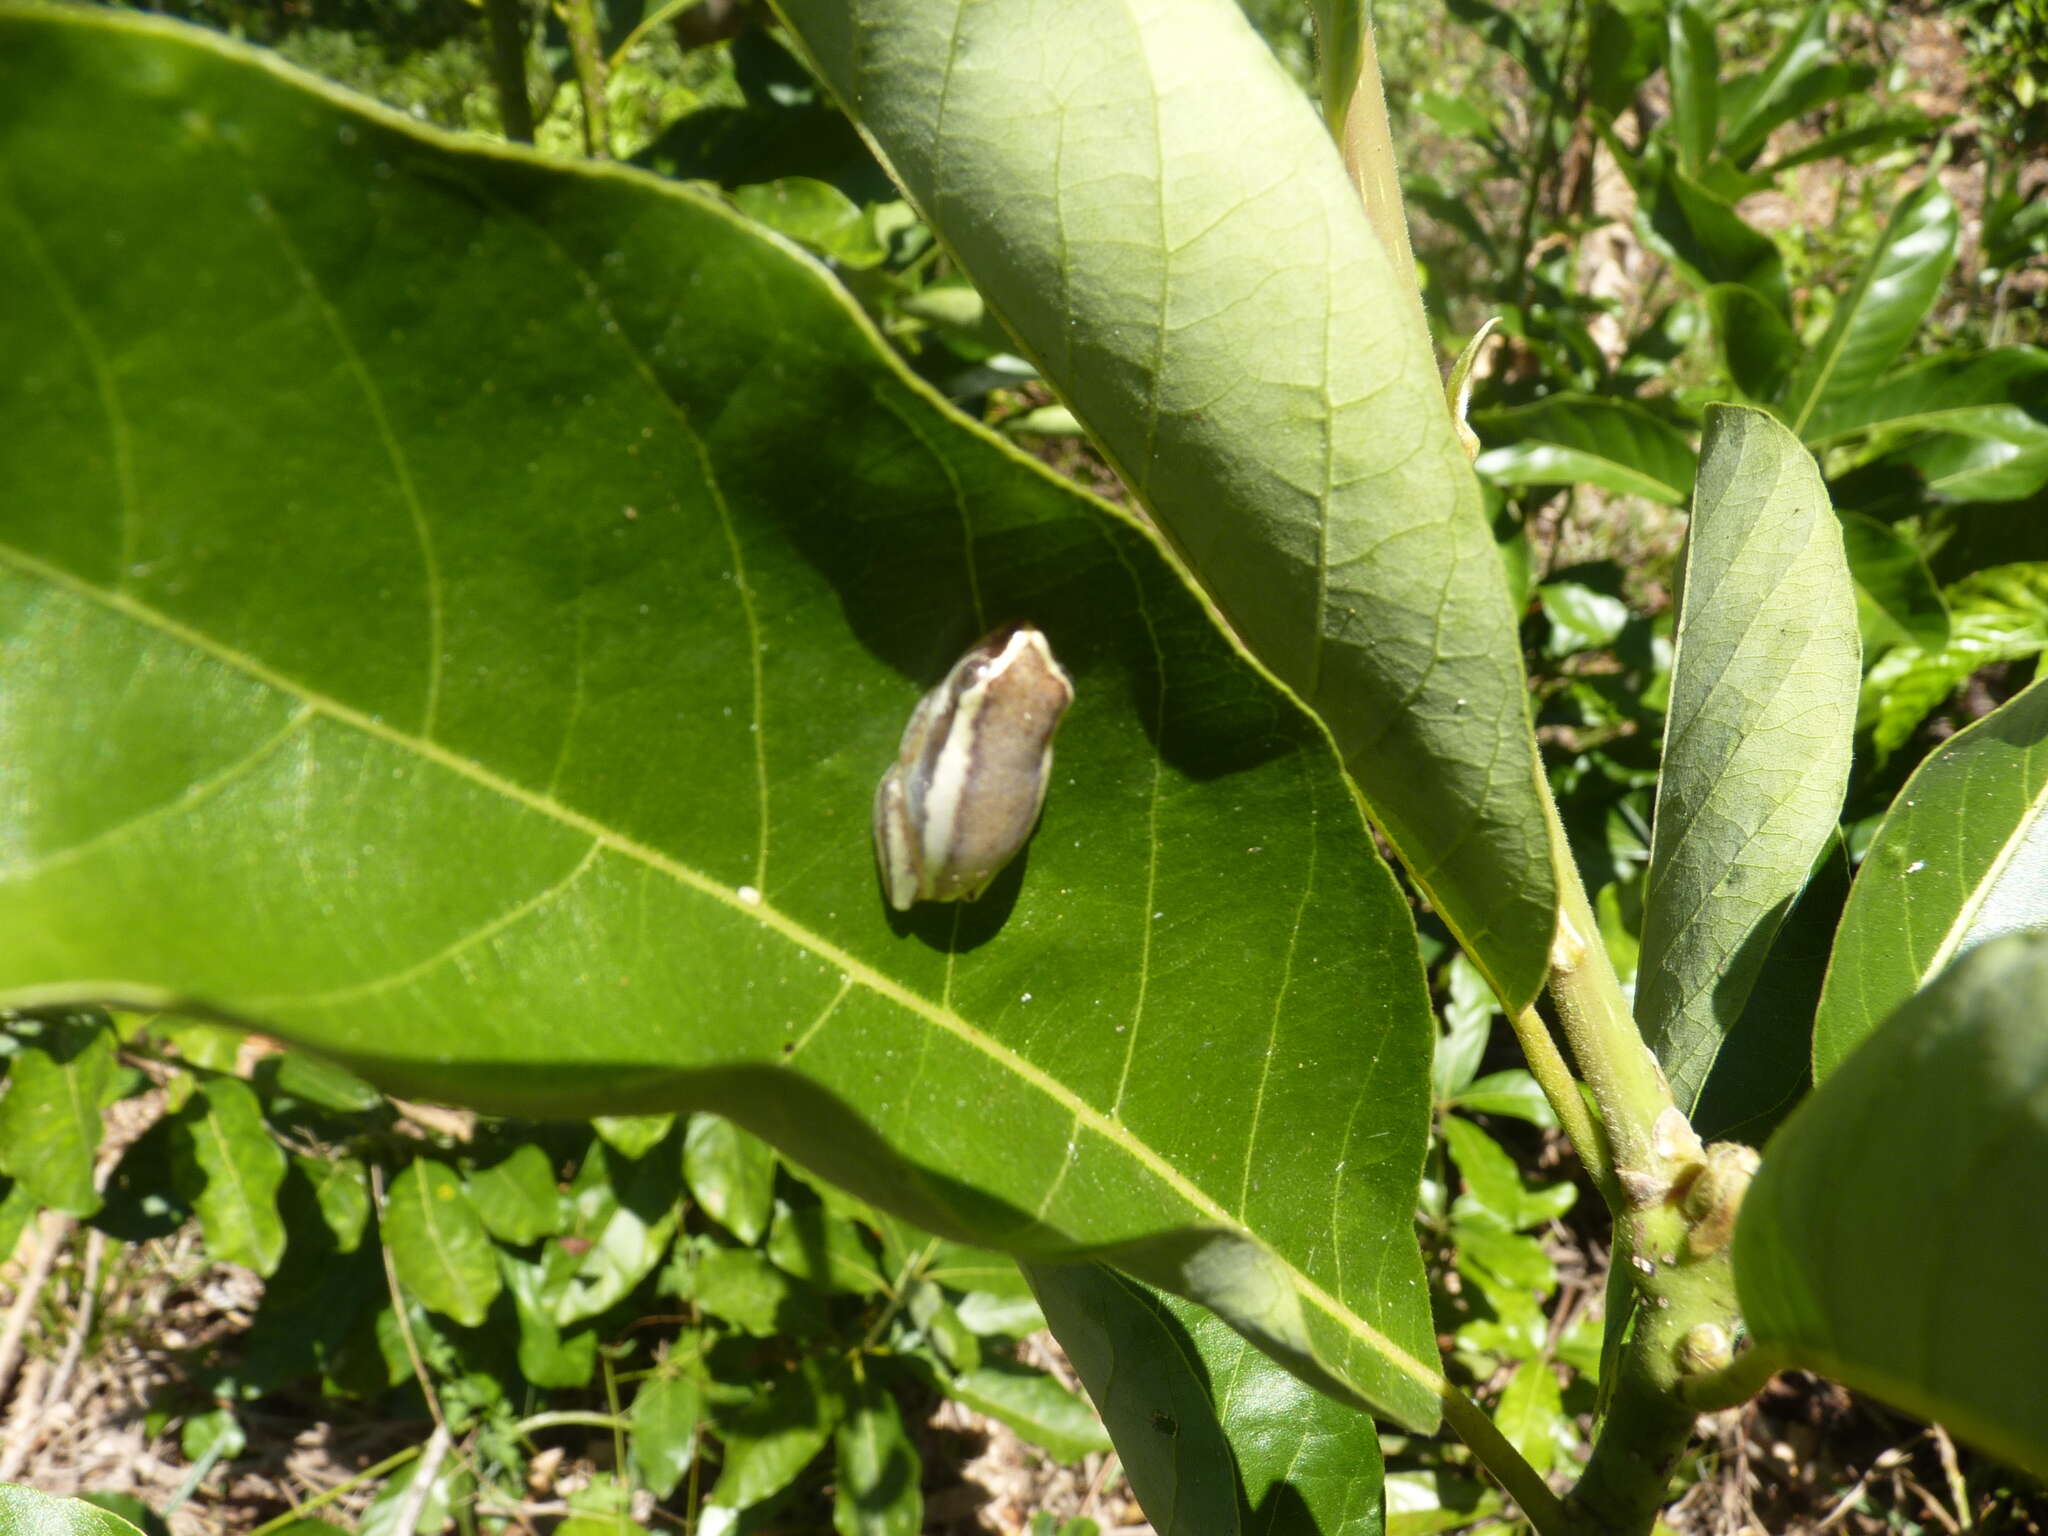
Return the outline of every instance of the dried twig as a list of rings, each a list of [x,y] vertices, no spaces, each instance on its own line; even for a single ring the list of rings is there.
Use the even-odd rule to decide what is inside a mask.
[[[8,1311],[4,1327],[0,1329],[0,1399],[4,1399],[20,1366],[27,1324],[59,1254],[77,1223],[75,1217],[46,1209],[40,1215],[37,1222],[38,1246],[25,1266],[21,1281]]]

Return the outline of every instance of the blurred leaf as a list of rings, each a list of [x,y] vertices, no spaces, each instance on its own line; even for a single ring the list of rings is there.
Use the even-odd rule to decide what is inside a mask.
[[[1742,1207],[1732,1255],[1743,1313],[1759,1346],[1930,1420],[2035,1474],[2048,1473],[2048,1331],[2035,1326],[2042,1273],[2048,1273],[2048,1183],[2048,934],[1999,939],[1976,950],[1903,1005],[1829,1076],[1778,1133]]]
[[[1545,1129],[1556,1127],[1556,1116],[1540,1087],[1527,1069],[1515,1068],[1493,1073],[1477,1079],[1450,1097],[1449,1105],[1469,1112],[1512,1117]]]
[[[1473,425],[1491,446],[1476,460],[1477,471],[1504,486],[1588,484],[1621,494],[1642,496],[1667,505],[1683,505],[1691,489],[1695,468],[1694,450],[1681,432],[1638,406],[1624,401],[1574,395],[1556,395],[1526,406],[1474,413]]]
[[[1575,1202],[1576,1187],[1567,1182],[1537,1187],[1526,1186],[1513,1159],[1486,1133],[1464,1118],[1450,1114],[1440,1121],[1441,1133],[1465,1183],[1469,1198],[1513,1231],[1533,1227],[1557,1218]]]
[[[187,1462],[232,1460],[248,1448],[246,1433],[233,1412],[225,1408],[216,1409],[187,1418],[180,1432],[180,1451]]]
[[[923,1527],[922,1466],[895,1400],[882,1381],[871,1374],[851,1388],[847,1410],[836,1431],[834,1528],[841,1536],[917,1536]]]
[[[1783,318],[1789,314],[1789,296],[1782,259],[1775,242],[1740,218],[1732,204],[1675,168],[1667,168],[1638,187],[1637,232],[1648,247],[1672,262],[1683,277],[1702,293],[1711,294],[1719,285],[1731,284],[1749,288],[1756,304]]]
[[[1840,926],[1814,1029],[1813,1068],[1817,1082],[1835,1070],[1863,1038],[1966,951],[1999,936],[2048,927],[2048,678],[2044,678],[1946,741],[1923,761],[1895,798],[1861,866]]]
[[[1856,589],[1866,652],[1900,638],[1923,650],[1941,650],[1949,640],[1949,614],[1933,575],[1915,547],[1889,527],[1861,514],[1845,513],[1841,517],[1845,553]]]
[[[1719,90],[1720,62],[1713,21],[1693,0],[1674,0],[1669,12],[1666,64],[1670,87],[1673,125],[1678,145],[1680,170],[1696,177],[1713,156],[1719,133]]]
[[[683,1166],[691,1193],[707,1214],[749,1247],[759,1243],[768,1230],[774,1207],[773,1187],[776,1162],[773,1150],[729,1121],[713,1114],[693,1115],[686,1131]]]
[[[1770,60],[1761,68],[1728,83],[1721,92],[1722,137],[1727,158],[1740,164],[1757,152],[1778,126],[1813,109],[1826,96],[1815,98],[1815,74],[1827,68],[1827,25],[1832,0],[1811,0],[1795,25],[1788,30]]]
[[[1136,1271],[1209,1300],[1319,1380],[1421,1428],[1436,1418],[1434,1347],[1410,1222],[1428,1112],[1426,1003],[1408,914],[1318,724],[1240,655],[1149,533],[944,408],[824,272],[710,197],[639,174],[447,139],[345,100],[218,36],[111,9],[8,10],[0,23],[0,290],[34,297],[1,306],[0,471],[0,607],[10,615],[0,741],[0,986],[8,1000],[117,991],[126,1002],[207,1006],[323,1053],[392,1092],[556,1118],[715,1106],[875,1203],[957,1236],[1051,1250],[1104,1243]],[[1281,471],[1229,481],[1305,534],[1324,528],[1323,471],[1343,504],[1329,557],[1375,571],[1292,636],[1304,665],[1332,625],[1332,688],[1431,836],[1509,990],[1535,990],[1553,912],[1514,615],[1418,320],[1389,350],[1372,295],[1400,293],[1319,125],[1224,0],[1198,0],[1197,21],[1151,19],[1146,35],[1274,109],[1277,139],[1237,146],[1237,191],[1253,177],[1281,202],[1216,232],[1255,299],[1225,333],[1330,364],[1327,419],[1301,420],[1293,372],[1252,385],[1223,441],[1176,408],[1139,478],[1200,502],[1279,425]],[[1080,684],[1041,835],[990,900],[893,918],[878,895],[867,827],[874,783],[915,700],[999,614],[1044,626]],[[1081,369],[1124,402],[1122,443],[1184,382],[1149,371],[1155,338],[1059,314],[1056,334],[1139,365]],[[1341,247],[1329,275],[1268,238],[1282,209],[1329,217]],[[1202,384],[1261,378],[1248,353],[1174,349]],[[561,1314],[581,1314],[631,1274],[608,1247]],[[1175,197],[1198,227],[1234,188],[1176,170]],[[1203,143],[1242,139],[1199,90],[1172,96]],[[1396,715],[1443,727],[1430,755],[1380,733]],[[1131,90],[1154,78],[1123,44],[1095,78]],[[1008,233],[1037,206],[1005,172],[999,214]],[[905,102],[933,77],[914,66],[868,100]],[[1119,165],[1152,155],[1121,132],[1093,141]],[[1331,1177],[1348,1135],[1371,1138],[1376,1157]],[[1086,8],[1062,55],[1123,15]],[[1437,624],[1444,575],[1472,601]],[[1092,249],[1128,248],[1121,214]],[[1290,1177],[1251,1179],[1284,1148]]]
[[[40,1206],[86,1217],[99,1210],[103,1199],[94,1184],[94,1161],[103,1133],[101,1112],[117,1092],[114,1032],[102,1013],[51,1013],[10,1021],[8,1027],[21,1041],[6,1063],[5,1093],[0,1096],[0,1166]]]
[[[1637,991],[1638,1017],[1683,1109],[1691,1111],[1728,1034],[1740,1017],[1773,938],[1835,824],[1847,783],[1860,663],[1855,601],[1836,519],[1810,453],[1768,414],[1744,406],[1710,407],[1681,582],[1662,775],[1658,787]]]
[[[1486,1218],[1486,1209],[1468,1199],[1456,1213],[1453,1232],[1462,1274],[1483,1273],[1497,1287],[1510,1287],[1527,1298],[1546,1296],[1557,1285],[1557,1270],[1538,1240],[1495,1224],[1499,1217]],[[1541,1194],[1573,1193],[1570,1185],[1552,1185]],[[1571,1204],[1570,1199],[1552,1201],[1557,1208]]]
[[[593,1141],[568,1192],[569,1219],[560,1238],[548,1245],[542,1261],[546,1287],[554,1296],[555,1322],[564,1326],[592,1317],[620,1301],[661,1262],[680,1221],[681,1171],[672,1157],[624,1158],[601,1141]]]
[[[824,1318],[818,1295],[795,1284],[758,1251],[711,1245],[693,1247],[694,1301],[705,1312],[757,1338],[772,1338],[783,1332],[812,1338],[823,1331]]]
[[[861,208],[833,185],[807,177],[785,177],[773,181],[736,187],[729,194],[735,205],[748,216],[813,251],[848,268],[861,269],[878,265],[886,254]]]
[[[78,1499],[116,1516],[134,1526],[145,1536],[171,1536],[170,1528],[164,1519],[138,1497],[130,1493],[99,1490],[85,1490],[77,1495]],[[346,1536],[335,1528],[329,1526],[325,1532],[299,1532],[296,1536]],[[0,1504],[0,1529],[10,1525],[10,1516]],[[42,1531],[44,1536],[57,1536],[42,1527],[30,1526],[25,1522],[17,1528]],[[306,1521],[298,1524],[316,1525],[320,1522]]]
[[[412,1536],[399,1527],[398,1518],[408,1504],[411,1489],[421,1470],[422,1460],[416,1459],[393,1473],[365,1510],[358,1525],[357,1536]],[[412,1529],[424,1536],[433,1536],[452,1525],[454,1504],[468,1481],[456,1456],[442,1458],[421,1502]]]
[[[821,1290],[874,1295],[888,1289],[890,1279],[879,1271],[876,1259],[854,1223],[820,1206],[794,1207],[779,1201],[764,1252],[771,1261],[786,1272]]]
[[[672,1127],[675,1117],[671,1115],[650,1115],[646,1116],[600,1116],[592,1119],[592,1128],[605,1143],[626,1158],[637,1159],[644,1156],[660,1143]]]
[[[1544,978],[1556,900],[1516,633],[1478,488],[1448,411],[1411,271],[1389,259],[1316,113],[1230,0],[1183,0],[1167,13],[1062,0],[1048,11],[918,0],[899,8],[884,47],[870,46],[839,0],[791,0],[781,12],[940,236],[1183,556],[1249,648],[1323,718],[1377,822],[1442,917],[1517,1008],[1532,998]],[[1520,48],[1520,24],[1481,0],[1454,0],[1452,12],[1510,48]],[[1518,54],[1543,92],[1556,85],[1539,49]],[[1089,59],[1086,83],[1052,70],[1052,59]],[[1304,261],[1297,231],[1316,230],[1316,257]],[[1134,222],[1137,205],[1162,216]]]
[[[958,1316],[940,1289],[927,1280],[914,1280],[906,1290],[906,1305],[911,1319],[950,1368],[955,1371],[973,1371],[981,1366],[982,1356],[977,1336]]]
[[[312,1187],[318,1208],[339,1252],[352,1253],[360,1243],[367,1226],[372,1202],[367,1170],[361,1161],[349,1156],[313,1157],[296,1154],[291,1159]]]
[[[1111,1450],[1111,1442],[1092,1408],[1048,1374],[1014,1361],[992,1361],[973,1371],[961,1373],[946,1382],[949,1394],[970,1408],[1005,1423],[1027,1441],[1044,1449],[1057,1461],[1076,1461],[1088,1453]]]
[[[1057,1337],[1100,1408],[1133,1489],[1159,1536],[1204,1536],[1243,1529],[1288,1536],[1379,1536],[1381,1510],[1379,1444],[1371,1421],[1302,1385],[1253,1349],[1206,1310],[1170,1299],[1099,1265],[1034,1266],[1032,1276]]]
[[[471,1173],[466,1181],[472,1201],[486,1229],[502,1242],[524,1245],[561,1231],[566,1208],[548,1155],[539,1147],[530,1143],[519,1146],[491,1167]]]
[[[207,1080],[179,1119],[193,1158],[187,1197],[200,1220],[210,1255],[219,1260],[241,1264],[267,1277],[275,1271],[285,1251],[287,1235],[277,1204],[287,1165],[286,1158],[267,1126],[254,1091],[240,1078],[218,1077]]]
[[[1547,1475],[1556,1465],[1562,1436],[1568,1431],[1558,1378],[1547,1362],[1540,1360],[1524,1362],[1515,1372],[1502,1393],[1493,1415],[1496,1425],[1536,1472]]]
[[[532,1385],[542,1388],[582,1388],[590,1383],[595,1371],[597,1335],[591,1327],[564,1329],[555,1322],[554,1310],[566,1287],[566,1281],[551,1286],[542,1264],[527,1261],[501,1248],[495,1251],[505,1288],[512,1296],[518,1325],[517,1360],[520,1372]]]
[[[1855,394],[1831,396],[1816,406],[1805,434],[1810,446],[1829,446],[1862,434],[1919,432],[1956,435],[2031,448],[2048,430],[2029,412],[2048,409],[2048,353],[2033,347],[2007,347],[1981,351],[1952,352],[1909,365]]]
[[[827,1379],[824,1364],[808,1356],[798,1360],[797,1370],[774,1377],[742,1410],[718,1427],[723,1449],[721,1472],[706,1501],[709,1507],[745,1511],[788,1487],[828,1442],[847,1407],[841,1386]]]
[[[1046,1323],[1037,1301],[1031,1295],[1011,1296],[973,1290],[961,1297],[954,1309],[962,1324],[977,1337],[998,1337],[1020,1339],[1045,1327]]]
[[[1490,1037],[1493,1021],[1500,1010],[1491,988],[1462,951],[1454,952],[1444,969],[1445,985],[1449,995],[1443,1010],[1445,1029],[1438,1037],[1431,1071],[1437,1098],[1448,1098],[1472,1080]]]
[[[383,1213],[382,1238],[391,1253],[400,1283],[424,1305],[466,1327],[480,1326],[502,1283],[494,1252],[476,1208],[455,1172],[437,1159],[415,1158],[390,1184]]]
[[[1871,388],[1917,333],[1955,260],[1959,223],[1957,210],[1936,176],[1929,174],[1922,184],[1898,203],[1877,243],[1845,294],[1839,299],[1827,330],[1802,361],[1786,389],[1781,413],[1794,432],[1803,438],[1818,412],[1829,400],[1858,398]]]
[[[382,1095],[371,1085],[347,1070],[310,1052],[289,1050],[276,1058],[276,1087],[293,1097],[343,1114],[359,1114],[374,1108],[382,1101]]]
[[[0,1483],[0,1529],[23,1536],[142,1536],[137,1527],[119,1515],[80,1498],[54,1497],[24,1486]]]
[[[1625,602],[1620,596],[1577,581],[1555,581],[1544,584],[1537,593],[1552,630],[1545,644],[1546,654],[1556,657],[1612,647],[1631,617]]]
[[[631,1405],[631,1453],[635,1476],[661,1500],[670,1497],[695,1458],[697,1432],[703,1417],[702,1390],[694,1376],[682,1373],[653,1375],[642,1383]]]
[[[1912,647],[1897,647],[1877,659],[1865,680],[1859,705],[1858,727],[1871,730],[1874,750],[1880,762],[1905,742],[1929,714],[1972,674],[1987,664],[2031,658],[2048,646],[2048,563],[2020,563],[1978,571],[1950,585],[1944,593],[1951,615],[1950,644],[1939,652],[1924,652]]]
[[[1716,283],[1704,291],[1715,334],[1726,367],[1740,389],[1754,403],[1768,405],[1779,397],[1804,350],[1784,314],[1760,293],[1739,283]]]
[[[1590,104],[1611,118],[1631,107],[1637,90],[1662,62],[1664,35],[1661,0],[1598,0],[1591,12],[1587,54]]]
[[[1548,59],[1535,39],[1510,12],[1485,0],[1446,0],[1445,8],[1452,17],[1479,33],[1489,45],[1513,58],[1522,68],[1534,93],[1539,96],[1554,95],[1558,87]]]

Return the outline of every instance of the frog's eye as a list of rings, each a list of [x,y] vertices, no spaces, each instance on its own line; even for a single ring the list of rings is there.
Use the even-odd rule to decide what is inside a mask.
[[[897,757],[877,788],[873,838],[890,905],[906,911],[918,900],[974,900],[1024,846],[1039,816],[1050,775],[1053,736],[1073,696],[1073,685],[1054,657],[1043,633],[1028,624],[998,630],[968,651],[912,712]]]

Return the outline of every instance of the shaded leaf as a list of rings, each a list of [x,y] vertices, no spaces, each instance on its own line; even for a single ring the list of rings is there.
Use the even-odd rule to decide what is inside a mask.
[[[1531,999],[1543,977],[1555,898],[1514,625],[1476,481],[1452,425],[1411,274],[1388,258],[1318,117],[1231,0],[1183,0],[1170,14],[1067,0],[1041,12],[926,0],[879,12],[830,0],[797,0],[784,10],[840,101],[870,135],[913,200],[1175,544],[1252,650],[1326,721],[1379,823],[1444,918],[1517,1007]],[[1458,0],[1453,14],[1512,36],[1520,25],[1479,0]]]
[[[1557,1463],[1561,1436],[1570,1430],[1563,1411],[1561,1388],[1556,1375],[1547,1362],[1536,1360],[1524,1363],[1508,1382],[1494,1411],[1495,1424],[1536,1472],[1546,1475]]]
[[[786,1488],[828,1443],[847,1406],[841,1386],[827,1379],[822,1363],[805,1356],[794,1371],[775,1377],[734,1416],[720,1425],[723,1456],[720,1475],[706,1499],[709,1506],[743,1512]]]
[[[1378,1536],[1381,1514],[1379,1439],[1370,1419],[1316,1393],[1277,1368],[1207,1311],[1162,1295],[1099,1266],[1035,1266],[1031,1276],[1056,1334],[1098,1404],[1137,1498],[1161,1536],[1249,1529],[1281,1536]]]
[[[884,1276],[858,1228],[849,1220],[820,1206],[793,1207],[779,1201],[764,1252],[777,1267],[819,1289],[857,1294],[876,1294],[888,1288],[890,1277]]]
[[[631,1407],[631,1452],[634,1471],[639,1481],[664,1500],[672,1494],[694,1459],[698,1429],[703,1417],[702,1388],[690,1373],[658,1374],[643,1381]]]
[[[872,1374],[851,1388],[847,1410],[836,1430],[834,1527],[840,1536],[915,1536],[922,1530],[921,1460],[906,1430],[895,1399],[883,1383]]]
[[[2048,679],[2042,679],[1945,742],[1923,761],[1895,798],[1864,859],[1840,926],[1814,1028],[1813,1067],[1816,1081],[1826,1077],[1892,1012],[1934,979],[1961,954],[1998,936],[2048,927]]]
[[[1834,827],[1847,781],[1860,666],[1855,602],[1839,528],[1811,455],[1768,415],[1744,406],[1710,408],[1684,563],[1638,975],[1638,1017],[1683,1109],[1691,1110],[1728,1032],[1739,1018],[1775,934]]]
[[[1941,650],[1949,641],[1949,614],[1937,584],[1916,547],[1885,525],[1860,514],[1844,513],[1841,518],[1845,552],[1856,587],[1861,626],[1867,651],[1899,639],[1925,650]]]
[[[2048,1374],[2048,1332],[2032,1325],[2048,1251],[2048,1112],[2048,934],[1998,939],[1973,952],[1901,1007],[1827,1078],[1775,1136],[1742,1208],[1732,1254],[1743,1313],[1757,1344],[1790,1363],[1820,1371],[1930,1420],[2037,1474],[2048,1471],[2048,1403],[2038,1386]]]
[[[692,1194],[708,1215],[749,1246],[759,1243],[768,1230],[774,1204],[773,1193],[775,1162],[773,1150],[729,1121],[715,1115],[701,1114],[692,1117],[686,1130],[683,1167]]]
[[[1060,1461],[1074,1461],[1089,1453],[1109,1450],[1112,1445],[1093,1408],[1044,1372],[1013,1361],[992,1361],[973,1371],[961,1373],[945,1383],[949,1394],[965,1405],[1000,1421]]]

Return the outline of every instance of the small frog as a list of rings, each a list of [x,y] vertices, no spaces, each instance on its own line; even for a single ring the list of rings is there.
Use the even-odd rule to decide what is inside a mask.
[[[1027,842],[1039,815],[1051,773],[1053,736],[1074,695],[1073,685],[1038,628],[1019,623],[998,630],[968,650],[911,714],[896,761],[883,776],[876,794],[873,826],[878,860],[890,905],[907,912],[917,900],[975,900]]]

